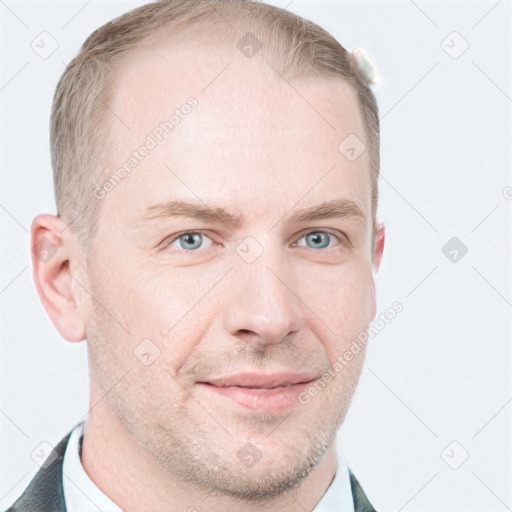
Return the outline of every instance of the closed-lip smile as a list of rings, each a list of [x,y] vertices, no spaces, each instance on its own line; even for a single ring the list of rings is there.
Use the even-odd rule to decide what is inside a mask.
[[[288,387],[299,384],[310,382],[316,378],[314,374],[303,372],[282,372],[270,374],[266,374],[253,372],[246,372],[209,379],[201,382],[211,384],[218,387],[229,387],[234,386],[238,387],[264,389],[272,389],[280,387]]]
[[[298,404],[298,396],[317,378],[314,374],[306,372],[291,372],[290,371],[268,374],[253,372],[247,372],[205,379],[196,383],[201,387],[206,390],[249,409],[258,409],[276,413]]]

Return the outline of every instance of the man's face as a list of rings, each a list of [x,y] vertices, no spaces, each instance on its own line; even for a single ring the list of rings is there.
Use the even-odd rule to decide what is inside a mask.
[[[236,496],[272,495],[294,486],[319,462],[343,421],[364,363],[364,348],[305,406],[296,397],[308,384],[282,390],[262,391],[222,387],[222,377],[233,377],[228,383],[264,388],[236,375],[293,372],[275,381],[320,379],[376,315],[371,246],[371,192],[366,152],[351,163],[337,148],[351,132],[363,139],[363,128],[354,92],[341,82],[324,79],[291,85],[273,71],[244,56],[236,48],[213,55],[202,50],[158,48],[133,55],[119,76],[108,122],[114,148],[107,178],[152,136],[155,128],[193,95],[199,103],[101,200],[97,231],[89,246],[86,267],[92,298],[85,312],[92,379],[102,389],[113,412],[137,443],[171,475]],[[243,220],[239,222],[171,215],[170,201],[183,201],[222,208]],[[363,214],[296,220],[296,213],[327,201],[350,200]]]

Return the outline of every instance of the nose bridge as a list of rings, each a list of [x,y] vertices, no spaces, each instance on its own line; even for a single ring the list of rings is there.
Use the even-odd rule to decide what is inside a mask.
[[[245,247],[243,242],[237,249],[237,253],[231,279],[232,288],[229,294],[230,299],[225,311],[225,327],[234,336],[240,337],[243,333],[244,339],[250,339],[257,344],[268,344],[282,342],[286,336],[299,331],[303,324],[303,312],[300,301],[292,287],[293,283],[288,283],[290,274],[287,269],[286,255],[280,247],[271,249],[271,239],[264,237],[265,245],[260,244],[259,252],[254,241],[248,240]]]

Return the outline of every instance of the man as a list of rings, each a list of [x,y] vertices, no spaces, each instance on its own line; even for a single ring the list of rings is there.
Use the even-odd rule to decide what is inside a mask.
[[[87,340],[90,381],[90,414],[64,438],[11,510],[236,511],[374,511],[336,444],[336,434],[346,415],[364,363],[366,344],[355,343],[376,315],[374,273],[378,270],[384,246],[384,225],[376,224],[379,135],[377,105],[359,65],[330,35],[312,23],[280,9],[252,1],[180,1],[149,3],[99,28],[87,40],[57,85],[51,120],[52,160],[58,215],[39,215],[32,224],[34,278],[41,299],[58,332],[69,342]]]

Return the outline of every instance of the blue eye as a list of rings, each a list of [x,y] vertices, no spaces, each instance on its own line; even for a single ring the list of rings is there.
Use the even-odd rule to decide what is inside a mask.
[[[203,237],[205,237],[204,233],[198,232],[187,232],[180,235],[169,242],[165,243],[165,245],[171,247],[178,241],[178,247],[175,249],[179,251],[181,250],[187,252],[194,252],[195,250],[203,247]],[[208,240],[210,238],[206,237]]]
[[[171,239],[166,240],[162,244],[163,247],[169,247],[178,252],[195,252],[199,249],[207,249],[211,247],[213,241],[204,233],[195,231],[182,233],[175,236]],[[326,249],[337,245],[341,242],[340,238],[335,234],[325,230],[311,231],[302,236],[297,243],[292,246],[297,247],[306,247],[312,249]],[[306,244],[298,243],[302,240],[306,240]],[[205,240],[209,241],[209,244],[204,244]],[[339,243],[331,243],[336,240]]]
[[[332,233],[325,231],[312,231],[303,236],[300,240],[306,239],[306,241],[311,243],[311,245],[307,244],[306,247],[316,249],[324,249],[329,247],[330,240],[333,238],[340,242],[340,239]],[[304,247],[305,245],[295,244],[300,247]]]

